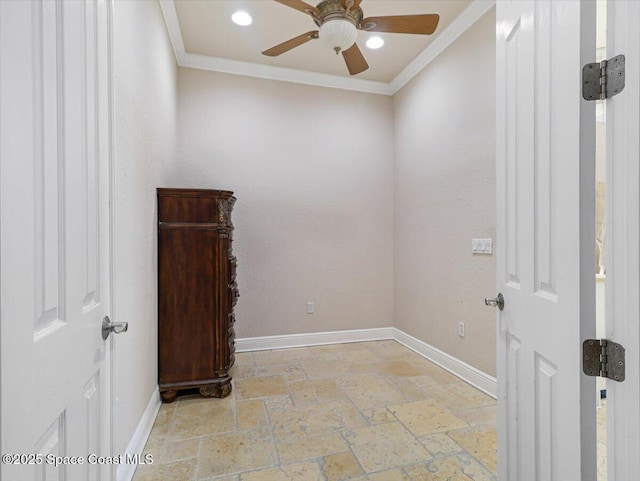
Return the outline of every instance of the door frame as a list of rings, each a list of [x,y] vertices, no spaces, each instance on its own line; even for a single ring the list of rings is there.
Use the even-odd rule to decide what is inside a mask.
[[[607,380],[607,468],[609,481],[634,479],[640,471],[640,351],[640,103],[640,3],[635,0],[609,0],[607,7],[607,34],[606,59],[623,53],[626,58],[626,84],[624,90],[614,97],[605,100],[606,118],[606,205],[607,233],[606,262],[607,276],[605,288],[606,306],[606,338],[624,345],[626,352],[626,379],[621,383]]]
[[[109,310],[113,321],[117,312],[116,308],[115,283],[117,269],[114,261],[115,257],[115,217],[114,213],[115,205],[115,166],[114,125],[115,111],[114,100],[115,96],[114,87],[114,44],[113,40],[114,22],[114,0],[96,0],[105,4],[106,14],[106,34],[107,38],[106,79],[108,83],[107,109],[108,113],[108,128],[107,139],[109,152],[108,157],[108,178],[109,206],[108,211],[109,267],[108,271],[109,293]],[[107,340],[105,365],[108,373],[108,383],[107,393],[104,400],[108,409],[106,424],[108,424],[108,456],[116,456],[117,402],[117,385],[116,352],[113,334]],[[108,468],[110,481],[115,481],[117,477],[117,465],[111,464]]]

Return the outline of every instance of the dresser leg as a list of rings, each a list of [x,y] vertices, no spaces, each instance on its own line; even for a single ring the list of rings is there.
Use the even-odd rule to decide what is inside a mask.
[[[177,396],[177,391],[173,390],[169,390],[171,391],[166,391],[160,392],[161,397],[164,403],[171,403],[175,401]]]
[[[205,397],[223,398],[229,395],[232,390],[231,379],[230,379],[222,384],[211,384],[199,387],[200,394]]]

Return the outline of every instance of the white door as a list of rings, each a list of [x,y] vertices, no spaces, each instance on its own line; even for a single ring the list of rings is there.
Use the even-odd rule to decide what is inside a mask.
[[[581,341],[595,335],[595,185],[595,105],[581,99],[581,70],[584,63],[593,62],[595,55],[595,2],[542,0],[530,1],[497,1],[497,232],[498,290],[504,294],[504,310],[498,314],[498,449],[499,479],[503,481],[594,480],[596,475],[595,454],[595,380],[581,373]]]
[[[608,481],[622,481],[640,479],[640,254],[640,28],[640,3],[636,0],[617,0],[608,2],[607,59],[623,53],[626,58],[626,86],[622,92],[606,100],[607,150],[607,193],[606,300],[607,338],[624,346],[626,351],[626,368],[625,381],[621,383],[607,380],[608,465]]]
[[[101,338],[101,321],[108,312],[109,299],[110,91],[109,28],[110,5],[103,1],[0,1],[0,116],[1,310],[1,452],[18,456],[3,458],[2,480],[108,480],[110,469],[85,459],[83,465],[65,464],[55,466],[53,457],[103,455],[110,451],[108,344]]]

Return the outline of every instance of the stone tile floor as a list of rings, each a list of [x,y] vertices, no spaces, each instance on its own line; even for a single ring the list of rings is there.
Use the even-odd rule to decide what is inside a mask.
[[[144,452],[154,454],[154,464],[138,467],[133,481],[336,481],[340,480],[379,481],[496,480],[496,401],[393,340],[388,340],[266,351],[238,353],[233,371],[233,393],[225,399],[208,399],[197,396],[179,397],[174,404],[163,404]]]

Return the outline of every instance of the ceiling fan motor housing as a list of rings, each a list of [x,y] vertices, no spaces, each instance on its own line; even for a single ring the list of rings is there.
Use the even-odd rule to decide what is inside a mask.
[[[315,23],[320,27],[326,20],[337,18],[346,19],[350,20],[357,28],[359,26],[363,18],[363,10],[359,7],[347,11],[342,6],[339,0],[323,0],[316,7],[320,13],[320,18],[314,18]]]
[[[318,4],[316,8],[321,12],[319,18],[314,18],[315,23],[320,27],[319,36],[320,40],[328,46],[336,51],[336,54],[349,48],[355,43],[357,36],[357,28],[361,23],[363,16],[361,8],[345,10],[342,6],[339,0],[324,0]]]

